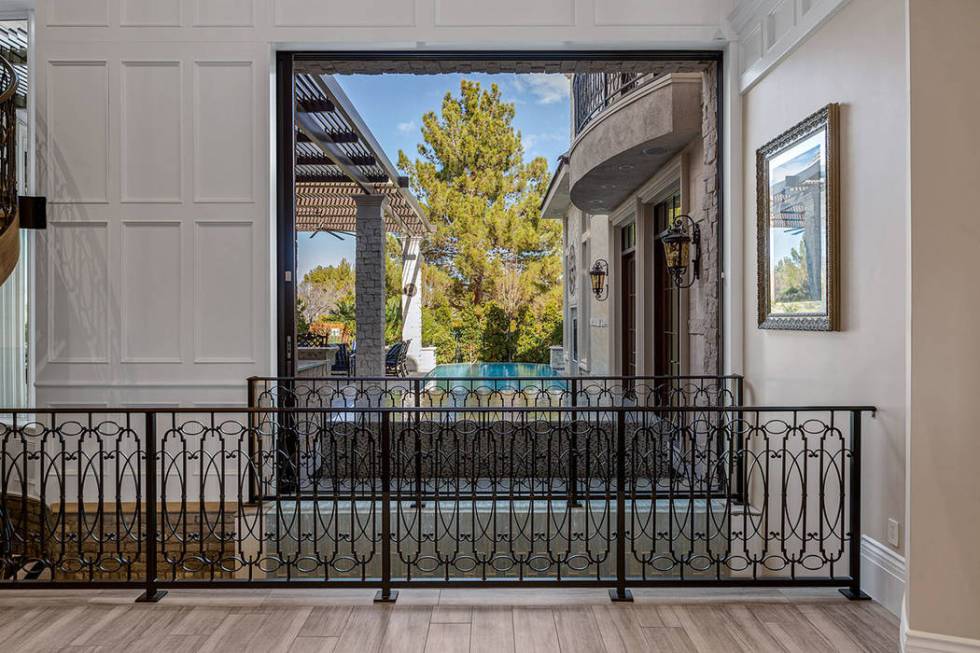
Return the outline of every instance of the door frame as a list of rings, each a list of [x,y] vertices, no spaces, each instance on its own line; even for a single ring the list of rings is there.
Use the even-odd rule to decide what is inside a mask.
[[[710,61],[716,65],[716,96],[715,119],[718,136],[718,154],[716,158],[716,174],[719,192],[717,230],[717,243],[725,243],[724,224],[726,220],[725,142],[727,58],[725,48],[700,50],[444,50],[422,51],[400,50],[280,50],[276,52],[275,106],[276,212],[276,334],[276,367],[278,376],[295,377],[295,318],[296,282],[294,167],[293,131],[295,122],[292,81],[296,63],[322,61],[342,62],[351,64],[390,61],[449,63],[515,61],[569,62],[574,61]],[[738,325],[726,324],[725,268],[724,247],[719,246],[717,256],[718,276],[718,374],[726,368],[724,356],[727,328],[738,331]]]

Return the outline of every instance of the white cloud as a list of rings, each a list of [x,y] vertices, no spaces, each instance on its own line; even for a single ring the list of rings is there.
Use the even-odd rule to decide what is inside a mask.
[[[568,135],[555,131],[550,132],[522,134],[522,144],[526,154],[531,154],[537,144],[544,142],[554,142],[563,140],[567,141]]]
[[[397,128],[399,132],[404,133],[408,133],[415,130],[417,127],[416,121],[408,121],[406,122],[401,122],[397,124]]]
[[[534,73],[516,76],[514,80],[514,87],[520,93],[528,93],[533,96],[537,104],[552,104],[560,101],[568,97],[570,93],[570,85],[569,80],[565,75],[559,74]]]

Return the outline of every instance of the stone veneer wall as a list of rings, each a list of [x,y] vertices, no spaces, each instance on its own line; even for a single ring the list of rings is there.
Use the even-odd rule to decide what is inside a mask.
[[[703,72],[702,91],[703,195],[700,207],[694,206],[689,207],[693,219],[700,220],[702,253],[701,277],[691,290],[690,300],[691,312],[689,329],[692,334],[702,334],[703,345],[701,361],[692,360],[690,373],[712,374],[721,373],[720,338],[721,304],[719,290],[720,286],[721,254],[719,236],[720,205],[719,191],[717,90],[718,66],[712,62]]]

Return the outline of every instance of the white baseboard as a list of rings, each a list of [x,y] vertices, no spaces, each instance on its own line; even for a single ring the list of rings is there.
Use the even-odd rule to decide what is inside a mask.
[[[903,650],[907,653],[980,653],[980,640],[962,638],[926,632],[903,629],[902,638]]]
[[[897,617],[901,616],[903,599],[905,590],[906,568],[905,559],[889,547],[870,537],[863,535],[861,541],[861,585],[863,590]]]

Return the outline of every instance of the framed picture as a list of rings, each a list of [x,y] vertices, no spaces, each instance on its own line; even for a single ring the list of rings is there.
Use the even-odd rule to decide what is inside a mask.
[[[839,104],[829,104],[762,147],[757,152],[758,304],[759,328],[770,329],[829,331],[839,329],[839,249],[838,244],[839,210]]]

